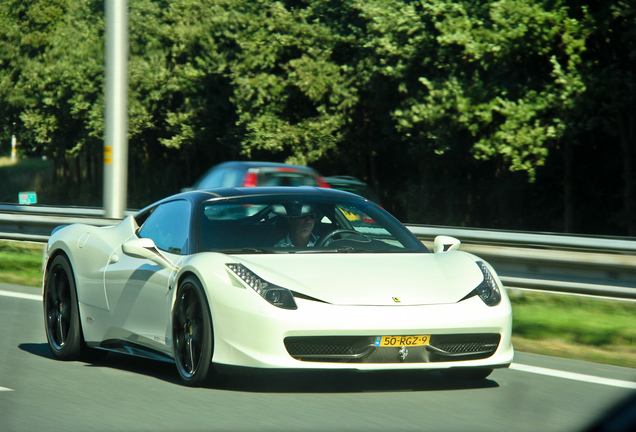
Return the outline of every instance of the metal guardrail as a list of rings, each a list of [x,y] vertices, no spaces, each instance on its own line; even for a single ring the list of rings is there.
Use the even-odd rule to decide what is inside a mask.
[[[426,244],[432,244],[435,235],[445,235],[455,237],[462,241],[461,249],[484,258],[495,268],[505,286],[509,288],[518,288],[609,297],[625,299],[636,299],[636,239],[628,238],[579,236],[539,233],[513,232],[429,226],[408,225],[408,228]]]
[[[12,205],[0,204],[0,239],[39,242],[47,242],[51,232],[56,226],[78,223],[100,226],[107,226],[117,224],[120,219],[111,219],[105,218],[103,209],[95,208],[71,207],[58,207],[23,205]]]
[[[636,238],[577,236],[572,235],[491,230],[423,225],[406,225],[426,245],[431,246],[436,235],[454,236],[462,241],[461,250],[473,253],[485,259],[493,265],[506,287],[513,288],[541,290],[628,299],[636,299]],[[46,242],[53,227],[74,223],[82,223],[100,226],[106,226],[118,223],[119,219],[105,219],[103,209],[71,207],[64,208],[41,206],[0,205],[0,239],[40,242]]]

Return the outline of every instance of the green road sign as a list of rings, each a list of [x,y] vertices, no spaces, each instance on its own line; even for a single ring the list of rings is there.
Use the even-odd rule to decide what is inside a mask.
[[[37,202],[37,197],[36,192],[19,192],[19,204],[36,204]]]

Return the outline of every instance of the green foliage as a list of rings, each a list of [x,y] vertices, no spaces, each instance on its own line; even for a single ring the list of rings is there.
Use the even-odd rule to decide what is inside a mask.
[[[586,31],[581,25],[567,16],[567,8],[544,9],[539,2],[503,0],[496,2],[430,2],[423,8],[422,15],[435,30],[430,32],[437,45],[435,57],[424,59],[431,66],[422,69],[418,84],[409,88],[409,94],[394,115],[402,133],[433,148],[439,154],[455,145],[458,139],[470,139],[473,154],[479,159],[502,157],[511,171],[525,171],[534,180],[536,167],[543,165],[548,154],[548,146],[563,136],[565,125],[562,119],[572,107],[574,98],[586,89],[578,69]]]
[[[238,46],[237,55],[232,59],[230,76],[234,90],[232,100],[236,106],[238,117],[237,125],[243,132],[243,154],[249,157],[256,152],[260,154],[266,152],[295,163],[308,164],[324,158],[342,139],[341,133],[346,118],[344,113],[353,105],[354,99],[348,87],[349,78],[343,71],[341,67],[330,59],[330,54],[341,38],[335,34],[315,16],[311,7],[288,10],[281,2],[255,1],[244,3],[250,7],[244,16],[242,32],[236,42]]]
[[[576,177],[559,178],[562,157],[572,166],[578,162],[562,146],[575,144],[578,154],[593,154],[599,139],[615,137],[622,146],[611,149],[622,156],[607,164],[612,170],[622,160],[624,212],[611,211],[621,222],[636,220],[636,184],[633,173],[634,113],[635,8],[629,1],[615,0],[584,5],[568,0],[373,0],[357,1],[319,0],[134,0],[129,2],[129,92],[130,194],[146,201],[190,185],[209,165],[232,158],[268,159],[314,165],[329,174],[355,174],[376,187],[389,211],[414,217],[413,222],[479,224],[500,218],[502,207],[493,197],[487,205],[473,205],[492,184],[506,182],[521,187],[517,174],[548,184],[564,181],[574,189]],[[54,162],[52,183],[69,189],[88,181],[99,191],[104,128],[104,2],[99,0],[7,0],[0,3],[0,150],[6,151],[11,134],[18,134],[22,155],[46,156]],[[591,165],[578,164],[582,176],[595,171]],[[436,207],[449,194],[457,201]],[[592,208],[609,207],[597,202]]]
[[[18,45],[20,52],[16,53],[16,63],[18,71],[14,75],[13,88],[8,96],[20,113],[19,118],[22,124],[23,140],[31,143],[30,151],[60,160],[66,154],[76,154],[92,142],[98,141],[101,134],[99,127],[103,111],[102,92],[103,58],[99,29],[103,27],[103,19],[92,7],[94,2],[66,2],[32,1],[21,3],[21,8],[11,8],[6,18],[22,29],[23,35]]]

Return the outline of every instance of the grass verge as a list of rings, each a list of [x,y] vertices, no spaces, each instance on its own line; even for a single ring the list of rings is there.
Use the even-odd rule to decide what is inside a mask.
[[[519,291],[513,290],[510,294],[513,310],[513,343],[516,350],[521,351],[581,360],[627,367],[636,368],[636,302],[618,301],[566,295]],[[42,275],[41,264],[44,244],[0,241],[0,282],[36,287],[41,287]]]
[[[10,241],[0,241],[0,282],[35,287],[41,287],[42,283],[42,263],[44,244]]]
[[[511,291],[510,296],[513,307],[513,343],[516,350],[628,367],[636,368],[636,302],[611,300],[580,296],[534,292]]]

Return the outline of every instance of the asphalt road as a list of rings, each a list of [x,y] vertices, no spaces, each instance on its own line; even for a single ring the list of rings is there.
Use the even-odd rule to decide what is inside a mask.
[[[95,363],[55,361],[49,352],[43,329],[42,305],[36,289],[0,284],[0,431],[182,431],[514,431],[579,431],[620,401],[636,393],[636,370],[517,352],[512,369],[498,370],[481,383],[448,382],[435,373],[269,372],[240,369],[221,369],[215,382],[204,388],[188,388],[180,385],[174,365],[112,354]]]

